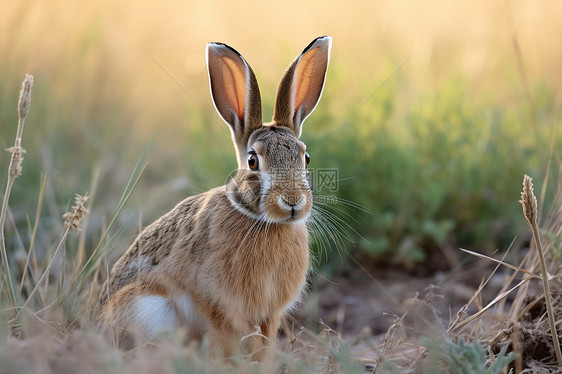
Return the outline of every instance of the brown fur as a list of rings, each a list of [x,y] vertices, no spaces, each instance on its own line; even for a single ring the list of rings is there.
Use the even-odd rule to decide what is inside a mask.
[[[241,338],[257,330],[264,336],[254,335],[242,342],[243,351],[253,354],[252,358],[261,359],[268,353],[262,347],[274,344],[282,313],[298,298],[304,285],[309,263],[308,234],[305,221],[312,209],[312,194],[304,160],[305,145],[297,139],[302,122],[294,123],[294,114],[266,125],[261,124],[261,106],[254,102],[260,95],[252,70],[238,53],[229,47],[219,44],[208,46],[208,62],[212,93],[217,110],[231,127],[239,164],[238,173],[225,185],[186,199],[142,231],[126,252],[115,264],[102,290],[99,302],[99,317],[103,324],[111,327],[121,346],[131,347],[139,335],[153,340],[152,332],[162,324],[186,329],[190,338],[206,330],[211,344],[226,356],[239,352]],[[281,87],[301,86],[300,79],[313,79],[314,92],[307,102],[315,103],[319,98],[325,74],[325,67],[321,76],[301,77],[286,74]],[[153,307],[139,304],[143,300],[154,301],[146,296],[156,296],[166,316],[170,315],[171,320],[162,321],[163,316],[154,314]],[[327,55],[331,41],[325,37],[318,39],[314,54]],[[244,163],[253,151],[259,158],[259,169],[252,170]],[[283,102],[290,103],[291,91],[280,91],[277,95],[286,97]],[[300,55],[287,71],[297,71]],[[228,85],[229,79],[235,81],[236,90]],[[249,77],[249,82],[236,80],[241,77]],[[243,86],[250,93],[239,92]],[[296,79],[295,85],[286,82]]]

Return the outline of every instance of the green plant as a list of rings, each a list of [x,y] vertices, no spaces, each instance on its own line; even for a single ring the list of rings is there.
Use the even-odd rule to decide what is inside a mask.
[[[337,191],[331,192],[341,201],[329,210],[344,222],[335,228],[353,240],[337,244],[347,251],[356,251],[386,262],[404,264],[410,267],[427,260],[432,253],[443,253],[446,260],[434,266],[453,266],[457,255],[450,250],[458,246],[483,248],[490,250],[506,247],[521,228],[517,207],[511,201],[519,176],[527,170],[545,171],[541,165],[549,165],[550,148],[562,143],[562,137],[550,124],[553,114],[548,91],[539,86],[535,89],[541,92],[532,107],[526,103],[516,106],[506,106],[492,97],[472,97],[464,78],[452,77],[430,94],[421,97],[418,103],[405,110],[396,105],[396,84],[389,84],[355,114],[340,131],[318,141],[309,141],[314,166],[318,165],[313,155],[322,154],[319,167],[327,166],[338,170],[339,184]],[[541,111],[539,124],[531,137],[525,136],[533,112]],[[311,119],[307,125],[317,128],[321,123],[342,121],[334,115],[327,118]],[[338,100],[327,94],[324,101]],[[546,201],[551,201],[552,195],[547,192]]]
[[[468,344],[461,339],[458,343],[449,342],[445,344],[444,361],[455,374],[499,374],[505,371],[508,364],[513,361],[516,354],[512,352],[506,355],[506,348],[502,349],[495,357],[487,357],[484,348],[477,342]]]

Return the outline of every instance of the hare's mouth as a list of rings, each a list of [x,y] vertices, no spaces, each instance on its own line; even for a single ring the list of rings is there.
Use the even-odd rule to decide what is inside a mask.
[[[295,215],[295,213],[302,209],[305,205],[307,199],[305,194],[299,196],[289,195],[278,195],[277,203],[281,209],[291,212],[291,215]]]
[[[281,194],[276,194],[267,197],[264,208],[265,217],[270,220],[277,222],[295,222],[307,219],[311,211],[311,199],[305,194],[293,194],[289,195]]]

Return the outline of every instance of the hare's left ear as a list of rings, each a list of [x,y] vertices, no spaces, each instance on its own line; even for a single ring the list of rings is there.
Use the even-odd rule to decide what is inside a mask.
[[[274,111],[273,120],[278,126],[290,127],[296,136],[300,137],[302,130],[302,124],[314,109],[318,103],[322,92],[327,71],[331,46],[331,36],[323,36],[312,41],[303,51],[290,65],[285,72],[282,78],[278,89],[276,102]]]

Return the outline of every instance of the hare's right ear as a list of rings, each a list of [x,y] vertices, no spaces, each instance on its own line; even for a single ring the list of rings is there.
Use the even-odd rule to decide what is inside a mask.
[[[274,111],[273,120],[277,125],[282,126],[289,127],[297,137],[300,137],[302,130],[302,123],[314,109],[318,103],[322,92],[327,71],[331,46],[331,36],[324,36],[314,39],[293,62],[289,65],[282,78],[278,89],[276,102]]]
[[[251,133],[256,129],[262,126],[261,100],[256,78],[251,68],[240,54],[230,46],[220,43],[208,43],[206,53],[207,66],[209,74],[211,94],[217,111],[225,122],[230,126],[233,140],[236,146],[239,165],[241,160],[240,155],[244,158],[248,139]]]

